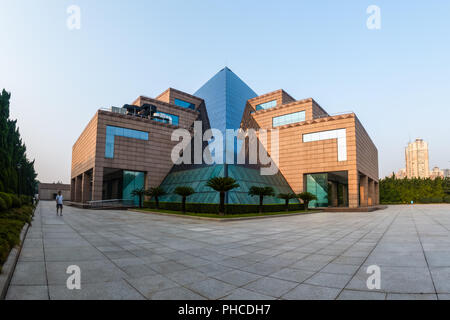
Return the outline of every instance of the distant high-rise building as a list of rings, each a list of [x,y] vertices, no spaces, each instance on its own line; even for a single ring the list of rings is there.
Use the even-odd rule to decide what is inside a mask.
[[[443,169],[444,177],[449,178],[450,178],[450,169]]]
[[[405,156],[406,154],[406,173],[408,178],[430,178],[429,161],[428,143],[421,139],[416,139],[416,141],[409,143],[406,149]]]
[[[397,172],[396,177],[398,179],[403,179],[407,177],[406,170],[407,169],[402,168],[404,169],[401,169]]]
[[[444,172],[442,169],[441,171],[439,167],[434,167],[431,172],[430,177],[432,179],[440,178],[444,178]]]

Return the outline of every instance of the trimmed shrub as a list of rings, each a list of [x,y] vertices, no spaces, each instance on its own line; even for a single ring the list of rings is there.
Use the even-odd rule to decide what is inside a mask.
[[[444,200],[445,203],[450,203],[450,195],[446,195],[443,200]]]
[[[12,208],[20,208],[22,205],[21,201],[19,197],[20,196],[18,196],[14,194],[8,194],[11,196],[12,200]]]
[[[419,200],[419,203],[426,204],[441,203],[443,202],[443,198],[441,197],[431,197],[429,198],[424,198]]]
[[[7,208],[8,209],[12,207],[12,198],[9,194],[2,192],[0,192],[0,198],[4,200],[6,204]]]
[[[186,211],[192,213],[219,214],[219,204],[188,203],[186,203]],[[242,214],[259,213],[259,205],[231,204],[226,205],[226,214],[232,215],[235,214]],[[182,211],[182,204],[174,202],[159,202],[159,209],[173,211]],[[285,204],[271,204],[263,206],[263,213],[277,212],[281,212],[285,211]],[[304,204],[289,204],[289,211],[297,211],[304,210]],[[145,208],[156,209],[156,203],[154,202],[147,201],[143,203]]]
[[[3,199],[3,198],[0,197],[0,212],[6,211],[8,208],[6,203]]]
[[[31,206],[24,206],[20,208],[13,208],[4,212],[0,213],[0,219],[6,219],[20,221],[24,223],[30,223],[33,212],[33,207]]]
[[[32,205],[32,197],[30,196],[24,195],[20,195],[20,198],[22,206],[25,205]]]
[[[16,220],[0,219],[0,273],[1,271],[1,267],[8,257],[9,253],[12,248],[20,243],[20,234],[23,227],[24,223]]]

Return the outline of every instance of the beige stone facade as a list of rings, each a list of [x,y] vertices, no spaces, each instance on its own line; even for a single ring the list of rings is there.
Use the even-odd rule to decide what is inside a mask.
[[[125,170],[145,173],[145,188],[158,186],[169,172],[173,165],[171,159],[172,149],[178,142],[171,141],[171,135],[174,129],[181,128],[190,129],[194,122],[199,116],[199,108],[203,104],[203,100],[174,89],[169,89],[164,95],[154,99],[142,96],[135,100],[133,104],[139,106],[148,103],[157,107],[158,112],[164,112],[180,117],[178,126],[170,124],[104,110],[99,110],[85,129],[73,147],[72,158],[71,184],[72,188],[71,195],[74,202],[84,203],[94,200],[104,200],[104,177],[112,170]],[[112,126],[149,133],[147,141],[120,136],[115,136],[114,151],[114,158],[105,158],[106,132],[107,126]],[[180,98],[196,105],[194,110],[177,106],[165,101],[174,101],[175,98]]]
[[[305,121],[276,127],[279,131],[279,169],[295,193],[299,193],[307,190],[305,176],[309,174],[332,173],[339,173],[346,172],[348,182],[344,189],[345,197],[344,202],[340,205],[352,207],[379,205],[378,151],[360,122],[354,113],[331,116],[312,99],[295,101],[291,98],[285,99],[281,97],[290,96],[281,90],[249,100],[245,109],[242,124],[243,129],[253,128],[258,129],[274,129],[273,123],[274,118],[299,112],[305,112]],[[345,129],[346,135],[346,158],[343,162],[338,160],[338,142],[335,138],[309,142],[303,142],[304,135]],[[256,110],[256,105],[274,100],[278,101],[276,106],[265,110]],[[330,186],[332,200],[335,204],[335,186],[332,182]],[[272,148],[270,138],[264,146],[269,153]]]
[[[60,190],[63,197],[64,201],[70,201],[71,199],[71,187],[69,184],[55,183],[40,183],[38,189],[39,199],[42,200],[55,200],[56,196]]]

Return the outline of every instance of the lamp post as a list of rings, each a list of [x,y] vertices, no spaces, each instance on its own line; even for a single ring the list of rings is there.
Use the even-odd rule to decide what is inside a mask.
[[[18,174],[18,195],[22,194],[21,193],[21,167],[22,169],[21,163],[19,163],[17,164]]]

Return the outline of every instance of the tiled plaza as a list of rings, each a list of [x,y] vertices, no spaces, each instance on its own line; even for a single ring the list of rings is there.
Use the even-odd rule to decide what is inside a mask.
[[[6,299],[450,299],[450,205],[408,206],[392,206],[385,210],[371,213],[319,213],[297,216],[228,222],[203,221],[123,211],[95,211],[65,207],[63,217],[56,217],[54,202],[41,202],[36,212],[35,220],[29,231]],[[67,290],[67,266],[76,265],[81,268],[81,290]],[[366,283],[369,276],[366,272],[369,265],[378,265],[381,269],[381,290],[369,290]]]

